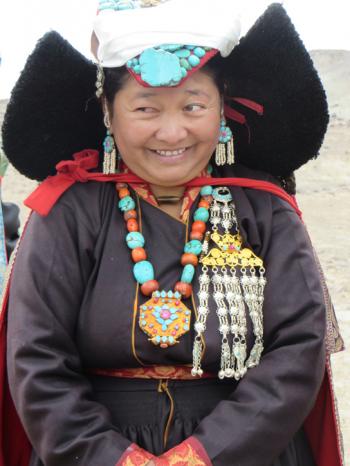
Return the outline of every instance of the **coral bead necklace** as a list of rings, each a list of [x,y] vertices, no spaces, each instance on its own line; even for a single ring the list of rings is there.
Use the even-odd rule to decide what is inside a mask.
[[[119,208],[123,214],[128,232],[126,242],[131,251],[132,259],[134,263],[133,272],[135,279],[139,284],[143,295],[152,297],[139,308],[139,325],[143,332],[147,334],[151,342],[163,348],[175,345],[180,337],[190,330],[191,312],[182,302],[182,298],[189,299],[192,294],[192,283],[195,273],[195,269],[198,264],[198,258],[202,252],[202,243],[206,229],[206,224],[209,218],[209,211],[212,200],[213,187],[207,185],[201,189],[201,199],[193,217],[190,235],[190,240],[185,245],[181,261],[183,268],[180,281],[175,284],[174,290],[159,290],[160,286],[155,277],[154,269],[152,263],[147,260],[147,254],[145,248],[145,238],[139,230],[138,216],[135,202],[131,196],[127,185],[123,183],[117,183],[116,187],[119,198]]]

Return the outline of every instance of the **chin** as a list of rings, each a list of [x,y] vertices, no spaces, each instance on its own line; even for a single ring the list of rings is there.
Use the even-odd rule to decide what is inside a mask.
[[[197,176],[198,176],[198,169],[193,169],[185,172],[178,173],[177,174],[178,170],[170,170],[162,171],[162,173],[158,172],[156,176],[149,177],[149,183],[156,185],[167,187],[171,187],[183,185],[185,184]]]

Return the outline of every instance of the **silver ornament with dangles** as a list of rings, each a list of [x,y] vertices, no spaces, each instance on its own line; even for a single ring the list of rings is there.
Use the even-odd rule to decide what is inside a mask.
[[[246,374],[247,370],[259,364],[263,350],[263,313],[264,291],[266,283],[265,272],[263,261],[251,250],[243,246],[243,240],[239,231],[235,208],[230,190],[225,187],[218,187],[213,192],[213,200],[210,209],[210,218],[211,230],[206,233],[200,262],[202,269],[199,279],[199,285],[198,298],[199,302],[197,320],[194,327],[196,333],[193,349],[193,375],[201,375],[203,371],[201,365],[201,359],[203,351],[203,342],[207,320],[210,310],[208,304],[210,294],[216,305],[216,312],[218,319],[218,330],[221,336],[220,365],[218,375],[220,379],[227,378],[241,379]],[[248,317],[251,321],[254,337],[254,343],[249,355],[247,347]]]

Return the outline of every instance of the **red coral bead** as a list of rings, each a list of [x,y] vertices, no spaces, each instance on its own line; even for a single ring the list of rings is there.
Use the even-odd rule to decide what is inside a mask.
[[[181,259],[181,263],[183,266],[188,265],[193,265],[195,268],[198,264],[198,257],[195,255],[190,253],[186,253],[182,255]]]
[[[157,291],[159,288],[159,283],[155,280],[150,280],[146,282],[141,286],[141,291],[144,296],[151,296],[153,292]]]
[[[121,200],[122,199],[125,197],[130,196],[130,192],[127,188],[123,188],[118,191],[118,194]]]
[[[183,297],[187,298],[191,297],[192,293],[192,285],[187,283],[181,282],[177,282],[175,286],[175,291],[178,291]]]
[[[137,217],[137,212],[134,210],[130,210],[124,213],[124,217],[125,221],[128,221],[130,219],[136,219]]]
[[[196,231],[201,233],[205,233],[206,229],[206,223],[202,221],[196,220],[198,221],[194,221],[191,227],[192,232],[193,231]]]
[[[206,196],[203,196],[202,200],[203,200],[209,203],[209,205],[212,203],[213,199],[214,198],[210,195]]]
[[[132,256],[132,258],[135,263],[143,261],[147,259],[147,255],[145,249],[140,247],[132,250],[131,254]]]
[[[202,207],[208,209],[210,208],[210,203],[207,201],[203,199],[199,202],[198,206],[199,208]]]
[[[192,231],[190,234],[190,238],[191,240],[195,240],[202,241],[204,237],[203,233],[196,231]]]
[[[130,218],[132,219],[127,220],[127,230],[130,232],[134,232],[139,231],[139,227],[138,223],[136,219]]]

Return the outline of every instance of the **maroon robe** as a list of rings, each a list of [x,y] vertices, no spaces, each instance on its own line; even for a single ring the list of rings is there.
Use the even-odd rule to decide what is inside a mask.
[[[46,218],[33,213],[21,244],[15,265],[9,302],[8,341],[8,365],[10,386],[16,409],[32,445],[46,464],[114,465],[130,443],[115,430],[104,407],[94,401],[86,371],[92,367],[121,368],[137,367],[140,363],[170,365],[191,363],[193,331],[182,338],[180,345],[164,350],[154,347],[137,327],[134,332],[136,360],[132,344],[132,313],[135,291],[130,254],[125,245],[125,225],[117,206],[117,198],[114,185],[93,182],[74,186],[65,193]],[[232,394],[229,400],[223,401],[200,424],[193,434],[204,446],[214,466],[231,465],[233,460],[241,466],[268,466],[281,453],[314,406],[324,377],[326,360],[325,339],[326,316],[323,292],[311,245],[303,225],[296,213],[286,202],[268,193],[233,187],[232,192],[235,202],[242,236],[255,253],[264,259],[267,271],[267,281],[264,308],[264,328],[265,350],[260,366],[250,370],[239,384],[232,382]],[[144,235],[147,240],[147,249],[162,288],[171,289],[181,274],[180,259],[185,239],[185,225],[141,200]],[[340,466],[341,462],[332,415],[328,410],[333,404],[326,378],[317,403],[317,410],[308,421],[315,446],[318,438],[315,426],[316,415],[325,423],[318,427],[329,435],[321,456],[317,461],[317,466]],[[220,342],[215,313],[211,313],[208,320],[203,368],[211,372],[218,371]],[[14,465],[27,465],[19,459]]]

